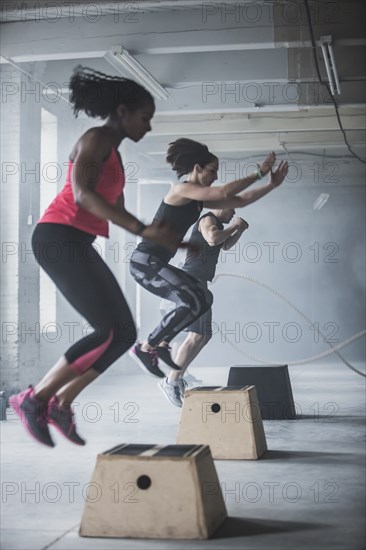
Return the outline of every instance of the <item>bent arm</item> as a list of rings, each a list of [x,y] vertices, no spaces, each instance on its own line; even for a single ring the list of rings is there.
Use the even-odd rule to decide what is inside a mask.
[[[228,250],[232,248],[237,242],[240,238],[243,233],[247,228],[248,226],[241,229],[237,229],[237,231],[225,241],[222,248],[224,249],[222,250]]]
[[[244,207],[258,200],[267,194],[275,188],[271,183],[267,183],[267,184],[252,190],[241,193],[234,197],[226,199],[223,201],[218,203],[210,201],[205,201],[203,206],[207,208],[233,208],[235,209]]]
[[[270,171],[276,159],[275,155],[273,152],[268,155],[266,159],[259,168],[259,172],[254,173],[254,174],[218,187],[207,187],[191,182],[187,182],[181,185],[176,186],[175,191],[179,197],[199,201],[210,202],[210,207],[216,207],[211,203],[220,203],[221,207],[222,202],[228,200],[244,190]]]
[[[234,223],[227,228],[220,230],[217,226],[213,217],[211,216],[205,216],[201,221],[199,225],[199,230],[209,246],[215,246],[220,244],[226,241],[229,237],[233,235],[237,229]]]
[[[263,177],[268,174],[275,162],[276,157],[273,151],[267,157],[263,163],[259,166],[258,164],[258,170],[252,175],[229,183],[223,186],[223,187],[226,192],[226,197],[231,198],[248,188],[251,185]]]
[[[288,163],[281,161],[275,172],[271,171],[269,182],[263,186],[241,193],[235,197],[229,198],[219,203],[219,208],[242,208],[258,200],[266,195],[281,184],[285,178],[288,172]],[[218,207],[217,203],[207,202],[205,201],[203,206],[209,208]]]
[[[108,203],[95,189],[99,180],[103,161],[110,154],[111,142],[96,129],[85,133],[77,144],[72,176],[72,186],[75,203],[102,220],[108,220],[134,234],[157,243],[175,252],[177,248],[192,248],[189,243],[182,243],[179,237],[167,224],[155,223],[146,226],[134,216],[125,209],[123,195],[113,204]]]
[[[123,200],[117,201],[115,205],[109,203],[98,193],[95,190],[100,177],[103,161],[109,154],[111,145],[109,141],[102,135],[96,131],[91,131],[84,135],[79,142],[77,149],[77,153],[73,163],[72,180],[72,186],[75,203],[97,217],[103,220],[108,220],[134,234],[140,234],[144,226],[137,218],[124,209]]]

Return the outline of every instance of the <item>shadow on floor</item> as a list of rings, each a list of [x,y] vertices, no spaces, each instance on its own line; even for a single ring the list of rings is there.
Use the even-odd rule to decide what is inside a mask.
[[[301,461],[299,462],[308,461],[316,461],[317,464],[324,461],[332,461],[332,463],[339,461],[346,463],[357,460],[354,454],[350,453],[339,453],[311,451],[271,450],[267,450],[259,460],[261,461],[266,460],[282,460],[287,459]]]
[[[212,538],[217,539],[239,537],[248,536],[269,534],[291,532],[307,530],[321,529],[328,526],[327,525],[318,523],[294,522],[288,521],[268,520],[252,519],[236,517],[228,517],[219,529],[215,533]]]
[[[363,416],[341,415],[333,415],[330,413],[327,415],[319,415],[305,414],[297,415],[296,420],[311,420],[317,423],[325,423],[334,424],[339,422],[346,423],[351,423],[357,425],[362,425],[365,423],[365,419]]]

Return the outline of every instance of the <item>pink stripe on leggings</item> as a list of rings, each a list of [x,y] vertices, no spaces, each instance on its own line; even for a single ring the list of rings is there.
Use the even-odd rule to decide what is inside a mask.
[[[102,344],[93,350],[78,358],[70,365],[78,374],[82,374],[92,366],[101,356],[111,343],[113,336],[113,329],[111,329],[108,339]]]

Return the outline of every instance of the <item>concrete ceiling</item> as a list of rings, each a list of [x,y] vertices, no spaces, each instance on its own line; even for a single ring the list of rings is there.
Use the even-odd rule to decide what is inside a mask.
[[[300,162],[313,154],[326,158],[338,158],[345,165],[363,166],[357,160],[353,160],[345,146],[330,100],[316,75],[304,2],[257,1],[198,2],[194,0],[120,2],[79,2],[4,2],[1,9],[1,56],[44,85],[56,84],[67,102],[67,82],[75,65],[82,64],[110,74],[119,74],[104,58],[105,53],[117,46],[127,49],[169,93],[169,100],[156,100],[157,111],[153,123],[153,130],[139,145],[151,178],[161,177],[167,144],[178,137],[187,136],[204,142],[222,158],[232,161],[260,157],[271,149]],[[336,3],[322,1],[310,3],[316,41],[323,35],[331,35],[342,93],[336,96],[343,124],[351,145],[359,155],[364,156],[365,141],[366,41],[364,24],[366,3],[362,0],[343,0]],[[321,48],[316,50],[323,78],[327,79]]]

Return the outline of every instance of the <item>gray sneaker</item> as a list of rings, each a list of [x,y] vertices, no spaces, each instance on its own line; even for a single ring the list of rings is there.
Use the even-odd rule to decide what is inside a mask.
[[[186,380],[182,377],[181,376],[178,380],[178,385],[180,393],[181,401],[183,402],[185,390],[188,386],[188,384]]]
[[[173,385],[168,382],[167,378],[164,378],[160,383],[159,381],[158,386],[162,391],[167,399],[174,405],[181,408],[182,406],[181,392],[180,389],[179,384]]]

